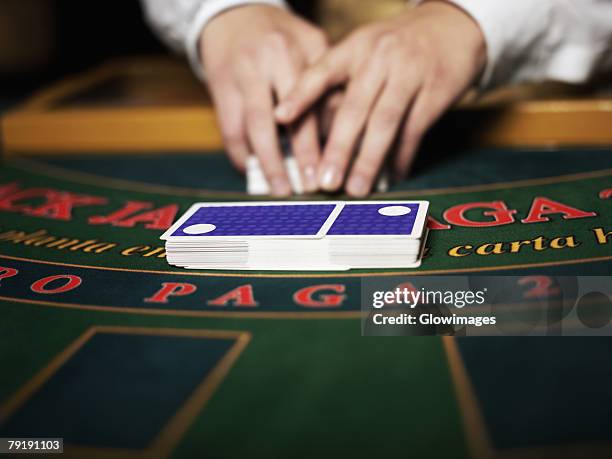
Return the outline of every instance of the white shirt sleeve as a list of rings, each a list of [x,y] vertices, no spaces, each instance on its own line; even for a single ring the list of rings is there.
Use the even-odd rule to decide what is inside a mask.
[[[186,54],[193,69],[197,76],[204,79],[199,50],[199,41],[201,33],[208,22],[225,10],[239,6],[250,4],[267,4],[287,8],[285,0],[141,0],[147,21],[165,43],[177,52]]]
[[[612,0],[450,0],[474,18],[483,31],[487,46],[487,65],[481,81],[481,87],[489,87],[512,83],[552,80],[574,83],[584,82],[595,73],[612,70]]]

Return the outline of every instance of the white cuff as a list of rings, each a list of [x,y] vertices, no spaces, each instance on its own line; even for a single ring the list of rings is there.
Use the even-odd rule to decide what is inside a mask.
[[[509,82],[527,67],[533,68],[540,57],[539,52],[541,46],[540,42],[545,34],[550,23],[551,11],[550,2],[546,0],[514,0],[510,1],[490,0],[449,0],[470,15],[479,25],[485,38],[487,51],[487,64],[480,82],[480,87],[487,87]]]
[[[189,61],[194,72],[201,80],[205,79],[200,53],[200,36],[205,26],[215,17],[219,14],[229,9],[250,4],[264,4],[276,6],[284,8],[288,8],[284,0],[208,0],[203,2],[196,14],[187,33],[185,47]]]

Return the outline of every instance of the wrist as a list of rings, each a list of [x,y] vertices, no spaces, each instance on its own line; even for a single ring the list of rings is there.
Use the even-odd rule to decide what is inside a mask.
[[[275,7],[281,9],[289,9],[285,0],[221,0],[214,2],[204,2],[196,14],[189,31],[187,38],[186,47],[190,63],[195,74],[201,79],[205,79],[201,53],[205,37],[205,33],[211,23],[217,18],[229,11],[245,7],[262,6]]]
[[[417,7],[423,9],[427,9],[431,11],[435,14],[447,17],[455,34],[460,37],[462,43],[465,47],[472,59],[475,70],[476,80],[480,80],[487,66],[487,43],[485,35],[478,21],[465,9],[460,5],[451,0],[426,0]]]
[[[244,2],[225,8],[209,19],[202,27],[201,40],[205,39],[207,29],[218,27],[223,27],[227,24],[231,27],[239,25],[244,22],[248,24],[259,16],[267,16],[274,13],[288,10],[283,5],[276,2],[271,3],[251,1],[247,3]]]

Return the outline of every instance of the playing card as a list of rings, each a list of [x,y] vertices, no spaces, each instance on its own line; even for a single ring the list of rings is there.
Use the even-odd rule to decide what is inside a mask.
[[[414,238],[420,238],[425,227],[428,205],[427,201],[383,202],[367,201],[363,202],[347,202],[327,233],[327,237],[366,236],[380,236]]]
[[[252,196],[269,195],[271,190],[260,163],[259,159],[252,155],[247,158],[246,165],[246,171],[247,193]],[[283,159],[293,194],[300,195],[304,193],[304,189],[300,171],[296,158],[293,156],[287,156]],[[388,168],[384,167],[379,176],[375,184],[374,191],[381,193],[387,192],[390,185],[390,176]]]
[[[180,242],[202,241],[204,239],[218,239],[223,238],[241,240],[252,238],[319,238],[323,237],[345,204],[336,202],[302,202],[298,203],[266,202],[246,203],[201,203],[193,205],[161,238],[162,240]]]
[[[264,195],[269,195],[271,191],[269,184],[261,167],[258,158],[254,156],[248,156],[246,163],[247,194],[255,196]],[[304,193],[302,181],[298,165],[296,159],[292,155],[284,158],[285,167],[293,193],[299,195]]]
[[[296,201],[282,202],[197,203],[193,206],[163,235],[168,263],[175,266],[203,269],[282,271],[286,270],[317,271],[396,267],[413,268],[420,264],[426,239],[426,223],[428,203],[423,201],[364,201],[360,202]]]

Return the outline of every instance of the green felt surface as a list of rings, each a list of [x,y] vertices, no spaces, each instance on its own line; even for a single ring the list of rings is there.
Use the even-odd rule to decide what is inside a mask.
[[[466,400],[441,338],[362,338],[358,316],[360,287],[363,277],[388,275],[389,271],[364,271],[344,273],[222,273],[188,272],[169,267],[164,258],[124,252],[137,246],[161,247],[160,228],[147,228],[144,221],[133,225],[91,224],[91,217],[111,215],[131,201],[146,202],[156,209],[175,206],[179,214],[196,201],[245,200],[241,180],[219,155],[179,157],[69,158],[59,156],[48,159],[5,160],[0,169],[0,186],[13,184],[20,189],[43,189],[102,198],[102,203],[73,208],[66,220],[31,214],[15,204],[39,209],[49,197],[28,198],[0,209],[0,267],[18,270],[17,275],[0,280],[0,364],[0,436],[18,410],[10,404],[32,378],[91,327],[114,326],[137,328],[245,331],[252,337],[204,406],[195,404],[195,415],[178,434],[172,457],[269,457],[391,457],[404,456],[428,458],[466,457],[474,450],[473,425],[462,422],[471,409],[482,414],[484,426],[476,436],[495,451],[521,456],[516,447],[546,448],[585,443],[608,444],[607,429],[593,400],[567,411],[549,409],[560,399],[542,396],[547,390],[546,384],[521,386],[514,399],[538,408],[540,424],[551,426],[534,434],[515,427],[525,422],[521,410],[508,411],[501,406],[512,387],[504,386],[504,359],[511,355],[515,380],[551,378],[559,394],[577,390],[586,394],[589,382],[579,377],[568,382],[564,375],[585,373],[595,360],[606,361],[608,352],[602,341],[571,339],[574,352],[555,353],[552,347],[519,338],[497,347],[484,340],[458,340],[462,367],[475,388],[475,405]],[[485,269],[507,274],[610,274],[611,248],[597,240],[595,228],[611,231],[610,201],[601,196],[612,183],[612,151],[569,150],[558,152],[467,151],[445,156],[436,168],[435,158],[418,167],[414,180],[396,185],[386,197],[390,199],[430,199],[431,215],[445,224],[447,210],[459,204],[501,201],[516,212],[514,224],[480,228],[456,226],[431,232],[429,255],[415,274],[477,272]],[[453,247],[539,238],[574,237],[579,243],[573,248],[533,250],[529,247],[516,253],[454,257],[448,254]],[[538,196],[597,215],[572,220],[555,213],[546,223],[521,224]],[[40,246],[26,237],[40,230],[56,238],[102,241],[114,245],[100,253]],[[83,283],[72,291],[41,295],[31,288],[38,279],[55,275],[77,275]],[[190,283],[198,289],[191,295],[169,298],[168,303],[146,302],[167,282]],[[130,398],[150,375],[136,372],[107,375]],[[247,285],[257,305],[209,304],[226,293]],[[344,295],[337,305],[305,304],[296,293],[311,286],[324,286],[314,298],[321,301],[321,294]],[[529,366],[529,373],[520,374],[521,357],[534,352],[548,364]],[[91,428],[113,422],[122,407],[110,407]],[[563,421],[582,419],[596,419],[574,435]],[[72,400],[72,410],[85,410],[97,395],[95,389],[91,395]],[[464,215],[475,222],[492,220],[477,208]],[[602,384],[611,383],[612,375],[608,370],[591,374]],[[79,445],[93,449],[121,447],[108,438],[106,443]],[[160,380],[159,393],[173,393],[172,380]],[[24,234],[21,243],[1,236],[11,231]],[[142,416],[162,405],[152,399]],[[112,382],[99,379],[100,392]],[[562,441],[550,432],[564,429]],[[504,388],[491,391],[492,383]],[[53,374],[42,385],[53,383]]]
[[[564,153],[564,167],[556,166],[548,170],[533,168],[536,178],[528,177],[528,168],[518,174],[505,156],[507,174],[500,168],[492,168],[487,180],[478,179],[479,186],[474,184],[474,178],[467,172],[461,172],[465,178],[457,177],[451,171],[431,182],[425,181],[424,189],[408,190],[401,183],[385,197],[392,199],[423,199],[431,201],[430,215],[444,223],[444,211],[457,205],[485,201],[502,201],[508,208],[516,211],[513,224],[483,228],[454,227],[450,230],[434,231],[431,235],[431,253],[420,271],[477,270],[483,268],[509,268],[534,263],[552,265],[556,263],[610,257],[610,247],[596,244],[591,230],[595,227],[605,228],[612,220],[606,210],[610,201],[600,199],[598,194],[609,187],[612,169],[602,166],[612,166],[612,157],[601,151],[588,152],[576,151],[571,159],[580,163],[578,174],[569,172],[568,152]],[[122,208],[127,200],[150,202],[154,208],[177,205],[179,215],[195,201],[232,201],[250,199],[242,193],[214,190],[208,191],[162,185],[157,186],[124,179],[117,182],[109,181],[106,175],[96,175],[76,168],[30,162],[7,162],[2,169],[2,183],[18,182],[22,188],[43,187],[104,199],[105,203],[75,209],[68,227],[66,222],[29,216],[22,213],[7,214],[0,225],[0,229],[33,232],[42,229],[53,235],[83,239],[93,239],[117,244],[117,248],[98,256],[78,251],[70,254],[70,262],[75,264],[171,271],[163,259],[122,256],[119,249],[138,245],[159,246],[160,229],[147,229],[145,224],[137,225],[137,230],[109,225],[89,225],[88,218],[107,215]],[[469,244],[475,247],[490,242],[508,243],[544,236],[549,239],[574,235],[579,246],[560,250],[549,249],[538,252],[527,246],[518,253],[483,256],[448,257],[448,250],[459,245]],[[521,220],[527,216],[534,199],[542,196],[585,211],[598,213],[594,217],[569,220],[558,214],[551,216],[549,223],[521,224]],[[67,261],[61,251],[29,246],[3,244],[3,253],[61,262]],[[205,184],[223,178],[234,185],[240,178],[228,173],[219,175],[217,165],[223,163],[218,156],[202,160],[201,181]],[[456,160],[456,170],[466,171],[467,163],[478,177],[496,157],[479,155],[476,162],[467,154],[461,163]],[[468,218],[478,221],[490,221],[481,208],[465,213]],[[553,152],[539,152],[539,161],[544,156],[553,165],[555,160]],[[133,166],[138,175],[146,173],[146,162]],[[176,178],[181,169],[175,166],[169,171]],[[184,170],[197,170],[190,159]],[[524,152],[516,152],[515,161],[526,157]],[[163,174],[157,168],[155,175]],[[83,160],[89,165],[92,160]]]
[[[253,335],[253,339],[202,415],[190,428],[174,457],[197,457],[197,452],[205,451],[215,457],[238,457],[254,450],[274,456],[310,457],[314,454],[334,458],[339,448],[360,457],[397,451],[396,443],[382,444],[381,438],[409,436],[412,450],[421,457],[440,457],[465,455],[465,446],[453,387],[440,341],[434,338],[400,342],[367,340],[359,337],[359,320],[222,320],[124,315],[60,310],[2,303],[2,311],[0,361],[12,371],[2,378],[0,398],[5,399],[47,362],[67,346],[91,324],[200,329],[249,330]],[[140,391],[137,381],[129,381],[122,389],[127,393]],[[88,399],[73,401],[87,409]],[[109,416],[109,422],[121,407],[115,406]],[[447,438],[449,442],[437,443],[439,437]],[[299,454],[295,447],[302,444]]]

